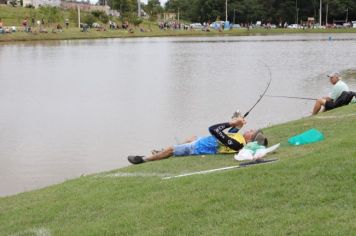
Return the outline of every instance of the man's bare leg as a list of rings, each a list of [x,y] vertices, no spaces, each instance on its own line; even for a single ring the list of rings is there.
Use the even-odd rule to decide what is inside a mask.
[[[174,153],[174,148],[175,147],[171,146],[167,148],[162,150],[163,151],[152,151],[152,155],[147,157],[143,156],[128,156],[128,161],[132,163],[133,164],[138,164],[149,161],[153,161],[165,159],[171,157]],[[196,135],[185,140],[184,143],[189,143],[197,139]]]
[[[171,157],[174,153],[174,147],[172,146],[169,147],[157,153],[154,153],[152,156],[144,158],[145,161],[152,161],[159,160]],[[193,136],[188,138],[181,144],[183,144],[190,143],[196,140],[197,140],[197,136]]]
[[[178,144],[183,144],[190,143],[196,140],[197,140],[198,137],[197,136],[194,136],[190,137],[186,139],[181,143]],[[165,149],[158,150],[154,149],[156,150],[152,150],[151,153],[153,155],[155,155],[165,150]]]
[[[319,98],[321,99],[317,99],[314,106],[313,110],[312,115],[315,115],[321,110],[322,106],[325,106],[326,100],[327,99]]]
[[[191,137],[190,137],[185,140],[184,141],[182,144],[189,143],[194,141],[197,140],[197,136],[193,136]]]
[[[168,158],[172,156],[174,152],[174,148],[172,146],[170,147],[169,147],[151,156],[144,158],[144,161],[153,161],[160,160]]]

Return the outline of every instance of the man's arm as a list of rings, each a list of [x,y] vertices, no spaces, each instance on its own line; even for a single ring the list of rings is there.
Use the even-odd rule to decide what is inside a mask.
[[[210,127],[209,128],[209,132],[216,138],[224,145],[236,151],[238,151],[243,148],[243,144],[233,139],[226,135],[223,131],[224,129],[232,127],[241,128],[245,122],[242,118],[237,118],[229,122],[217,124]]]

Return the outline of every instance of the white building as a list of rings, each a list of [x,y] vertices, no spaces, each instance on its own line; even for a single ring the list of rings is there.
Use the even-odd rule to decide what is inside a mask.
[[[40,6],[45,6],[60,7],[61,1],[62,0],[23,0],[23,6],[25,7],[29,5],[31,5],[37,8]]]

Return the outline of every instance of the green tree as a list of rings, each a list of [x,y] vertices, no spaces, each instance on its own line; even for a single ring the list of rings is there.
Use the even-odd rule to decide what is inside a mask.
[[[120,11],[121,14],[125,15],[125,14],[127,15],[136,11],[137,11],[137,1],[135,0],[108,0],[107,2],[109,6],[113,9]]]
[[[329,0],[325,3],[328,4],[329,11],[328,14],[331,20],[331,22],[335,20],[339,21],[346,20],[346,15],[349,21],[351,19],[356,19],[356,1],[352,0]]]
[[[94,10],[96,11],[92,11],[91,14],[98,20],[105,24],[108,23],[109,19],[109,17],[104,11]]]
[[[320,0],[228,0],[228,19],[232,21],[235,13],[236,22],[243,23],[254,23],[258,20],[262,20],[264,23],[269,22],[278,24],[280,22],[296,23],[298,13],[298,21],[306,21],[308,17],[313,17],[317,20],[319,16],[319,6]],[[172,12],[177,12],[179,7],[181,18],[186,20],[203,22],[204,21],[213,21],[219,18],[220,19],[225,20],[225,1],[221,0],[168,0],[165,5],[165,11]],[[325,21],[326,7],[328,3],[328,22],[332,22],[334,20],[346,20],[346,14],[348,14],[348,19],[356,19],[356,0],[323,0],[323,21]]]
[[[143,8],[146,13],[149,14],[150,18],[152,19],[156,19],[157,14],[158,14],[163,12],[163,8],[161,7],[160,2],[159,0],[148,0],[148,3]]]
[[[91,27],[96,20],[96,18],[91,14],[86,14],[88,15],[84,16],[83,22],[87,24]]]

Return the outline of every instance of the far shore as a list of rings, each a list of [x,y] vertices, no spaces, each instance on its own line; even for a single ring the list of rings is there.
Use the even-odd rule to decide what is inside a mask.
[[[313,33],[324,33],[328,34],[347,33],[356,33],[356,28],[342,29],[261,29],[263,28],[255,29],[246,29],[244,28],[225,31],[223,30],[219,31],[213,29],[208,32],[199,30],[162,30],[154,29],[150,30],[146,29],[142,31],[137,26],[131,33],[127,30],[111,30],[99,31],[96,29],[89,29],[88,32],[81,32],[79,28],[71,28],[65,29],[61,32],[56,32],[49,28],[47,33],[36,33],[36,31],[31,33],[23,32],[19,32],[0,34],[0,42],[36,41],[47,40],[64,40],[87,39],[121,38],[138,37],[168,37],[175,36],[173,37],[188,36],[243,36],[266,35],[296,34]]]

